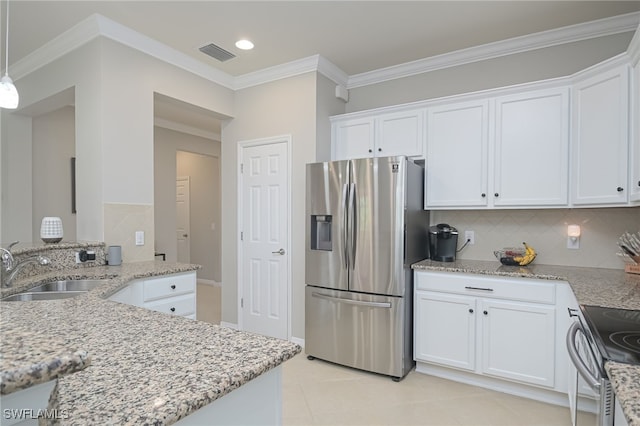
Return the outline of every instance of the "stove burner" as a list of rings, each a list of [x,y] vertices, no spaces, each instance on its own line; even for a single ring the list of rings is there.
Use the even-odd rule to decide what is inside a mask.
[[[609,334],[609,339],[616,345],[625,350],[634,352],[640,354],[640,332],[626,331],[621,331]]]

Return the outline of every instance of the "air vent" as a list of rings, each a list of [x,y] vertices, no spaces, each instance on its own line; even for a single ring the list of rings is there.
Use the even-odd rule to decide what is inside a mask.
[[[226,61],[235,57],[235,55],[216,45],[212,43],[209,44],[201,47],[200,46],[199,50],[204,53],[222,62]]]

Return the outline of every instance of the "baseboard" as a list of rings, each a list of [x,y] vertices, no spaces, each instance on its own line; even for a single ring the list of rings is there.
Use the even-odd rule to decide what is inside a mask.
[[[230,323],[223,321],[221,321],[220,324],[221,327],[224,327],[236,330],[238,330],[238,325],[234,323]]]
[[[217,287],[221,287],[222,285],[223,284],[214,280],[210,280],[198,278],[197,280],[197,284],[207,285]]]
[[[292,336],[290,339],[291,342],[300,345],[303,349],[305,346],[305,340],[303,339]]]

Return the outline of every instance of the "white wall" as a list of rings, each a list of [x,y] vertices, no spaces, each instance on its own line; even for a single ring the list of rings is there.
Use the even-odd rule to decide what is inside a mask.
[[[192,245],[191,262],[202,265],[202,269],[197,272],[199,278],[220,282],[222,278],[221,267],[221,233],[220,164],[220,142],[160,127],[155,127],[154,157],[155,193],[154,198],[156,249],[166,253],[167,261],[177,261],[177,249],[175,228],[176,218],[176,206],[175,187],[177,174],[191,175],[192,208],[190,212],[194,215],[191,225]],[[191,161],[180,162],[176,156],[190,154]],[[216,224],[214,230],[210,229],[212,221]],[[205,202],[204,206],[198,204]]]
[[[63,241],[76,241],[76,215],[71,212],[71,158],[75,156],[75,107],[67,106],[34,118],[32,122],[32,147],[33,183],[32,187],[33,237],[34,242],[39,239],[42,218],[48,216],[56,216],[62,218],[63,228]]]
[[[233,91],[108,39],[98,38],[16,81],[21,95],[21,110],[71,87],[75,87],[76,118],[77,196],[77,238],[124,245],[123,257],[125,261],[153,259],[153,96],[157,92],[231,117],[234,104]],[[10,147],[5,150],[5,141],[3,137],[3,162],[30,167],[30,162],[13,154],[20,139],[31,142],[31,134],[3,114],[3,132],[10,136],[6,142]],[[31,233],[32,217],[23,219],[17,211],[3,210],[3,229],[14,229],[26,222]],[[146,244],[143,248],[134,246],[134,230],[143,230],[147,233]],[[19,206],[10,196],[6,206]],[[2,179],[3,193],[10,183]],[[19,130],[19,136],[12,136]]]
[[[292,245],[290,255],[290,263],[292,267],[292,302],[293,306],[292,321],[293,326],[292,335],[299,337],[304,336],[304,260],[305,164],[314,161],[316,148],[316,73],[307,73],[301,75],[238,91],[236,95],[236,115],[234,119],[224,124],[222,132],[222,201],[223,205],[222,220],[224,224],[223,235],[223,291],[222,322],[237,323],[237,266],[238,232],[237,209],[237,144],[243,141],[271,137],[284,134],[291,135],[292,168],[290,178],[292,184],[291,229]]]

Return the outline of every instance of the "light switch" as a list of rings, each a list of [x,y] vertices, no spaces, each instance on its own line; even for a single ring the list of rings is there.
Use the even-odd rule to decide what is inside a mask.
[[[144,245],[144,231],[136,231],[135,234],[135,242],[136,246],[140,246]]]

